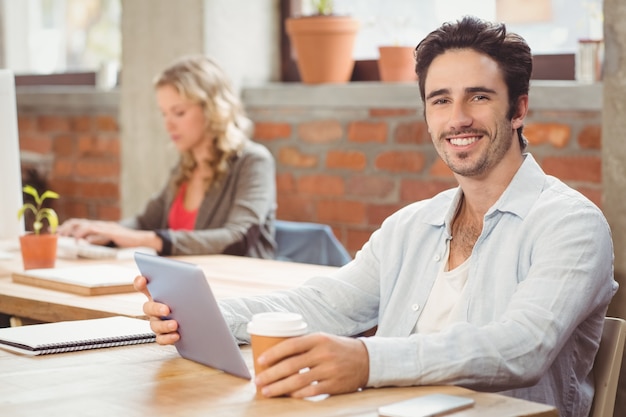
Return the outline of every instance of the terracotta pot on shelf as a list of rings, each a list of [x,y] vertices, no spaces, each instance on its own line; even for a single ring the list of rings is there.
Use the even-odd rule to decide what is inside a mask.
[[[414,47],[408,46],[379,46],[379,52],[378,67],[381,81],[386,82],[412,82],[417,80],[415,69]]]
[[[20,236],[20,246],[22,257],[24,270],[42,268],[54,268],[56,259],[58,235],[54,234],[41,234],[37,235],[33,233],[30,233]]]
[[[358,20],[346,16],[324,15],[294,17],[286,19],[286,30],[294,50],[297,65],[301,80],[307,84],[334,83],[344,83],[350,80],[354,66],[353,52],[355,39],[359,26]]]

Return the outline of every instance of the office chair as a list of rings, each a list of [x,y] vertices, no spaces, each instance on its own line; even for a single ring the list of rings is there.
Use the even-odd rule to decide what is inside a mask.
[[[335,236],[330,226],[324,224],[276,220],[275,225],[277,247],[276,256],[277,260],[332,266],[342,266],[352,260],[351,256]]]
[[[599,347],[593,367],[593,371],[595,380],[595,393],[593,402],[589,417],[613,417],[616,394],[622,361],[626,336],[626,320],[606,316],[603,331]]]

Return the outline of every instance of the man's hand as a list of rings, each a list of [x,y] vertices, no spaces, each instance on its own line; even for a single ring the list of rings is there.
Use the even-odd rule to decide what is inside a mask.
[[[255,377],[255,383],[260,387],[264,396],[271,397],[287,395],[296,398],[300,398],[324,394],[335,394],[353,392],[366,385],[369,377],[369,357],[366,347],[360,340],[346,337],[334,336],[322,333],[317,333],[288,339],[276,345],[260,356],[258,360],[269,368]]]
[[[150,325],[152,330],[156,335],[156,341],[158,344],[165,345],[173,344],[180,339],[180,335],[177,331],[178,325],[175,320],[162,320],[162,318],[170,314],[170,308],[165,304],[154,302],[147,288],[147,282],[145,277],[141,276],[137,276],[134,281],[134,288],[146,296],[149,300],[143,306],[143,311],[150,319]]]

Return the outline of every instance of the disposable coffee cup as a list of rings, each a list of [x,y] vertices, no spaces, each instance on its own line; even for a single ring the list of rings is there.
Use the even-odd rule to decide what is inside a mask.
[[[251,342],[254,364],[255,375],[268,368],[259,364],[257,360],[260,355],[268,349],[284,340],[289,338],[306,334],[308,326],[304,321],[301,315],[294,313],[274,312],[255,314],[247,326],[247,330],[251,337]]]

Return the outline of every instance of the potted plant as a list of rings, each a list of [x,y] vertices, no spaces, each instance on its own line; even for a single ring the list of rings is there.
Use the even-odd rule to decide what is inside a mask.
[[[54,209],[48,207],[44,207],[43,204],[46,199],[56,199],[60,196],[55,192],[48,190],[40,194],[33,186],[27,185],[23,187],[23,192],[33,197],[34,203],[29,202],[25,203],[17,212],[18,220],[24,216],[26,212],[30,212],[34,215],[33,227],[33,231],[20,236],[20,245],[24,269],[47,268],[53,268],[56,260],[57,242],[56,230],[58,225],[58,216]],[[44,220],[48,224],[48,228],[44,228]]]
[[[386,82],[410,82],[418,80],[415,69],[414,47],[410,46],[394,45],[378,46],[379,53],[378,66],[381,81]]]
[[[359,26],[358,20],[349,16],[340,16],[333,13],[332,0],[314,0],[312,3],[314,11],[311,15],[292,17],[286,19],[286,31],[294,50],[297,65],[301,80],[307,84],[334,83],[343,83],[350,80],[354,66],[354,59],[353,55],[354,43]]]
[[[414,46],[409,46],[408,28],[410,27],[410,17],[397,17],[391,20],[384,21],[382,25],[385,30],[393,39],[393,41],[378,47],[379,54],[379,58],[377,62],[380,79],[384,82],[413,82],[417,80],[417,76],[415,70]]]

